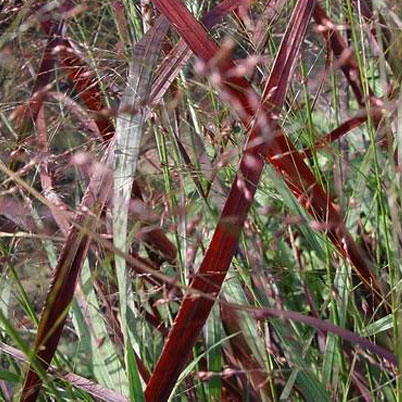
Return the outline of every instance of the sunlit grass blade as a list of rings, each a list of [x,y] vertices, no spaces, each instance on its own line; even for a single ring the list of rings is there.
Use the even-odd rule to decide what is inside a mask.
[[[96,125],[104,141],[108,141],[115,135],[115,129],[109,112],[107,113],[106,103],[95,73],[89,65],[77,55],[69,40],[66,38],[58,39],[57,46],[58,44],[56,55],[61,66],[65,72],[74,84],[77,91],[89,112],[94,114],[91,117]],[[158,236],[159,233],[153,232],[148,235],[148,240],[153,246],[157,246],[163,243],[166,249],[168,241],[167,237],[162,234]],[[41,24],[43,29],[50,34],[55,28],[47,21],[42,21]],[[85,118],[85,113],[77,113]],[[91,125],[91,121],[89,121],[88,125]],[[62,97],[62,94],[56,95]],[[143,59],[142,63],[146,63]]]
[[[81,282],[76,293],[75,299],[72,303],[71,307],[73,322],[76,328],[83,346],[88,356],[91,356],[91,365],[96,381],[100,384],[122,393],[126,393],[128,388],[126,373],[120,362],[120,357],[116,343],[112,341],[105,322],[105,318],[101,313],[101,305],[97,299],[89,266],[88,259],[83,263],[81,278]]]
[[[136,171],[140,145],[145,128],[146,107],[149,95],[152,73],[158,57],[163,38],[169,28],[169,24],[164,17],[160,17],[154,27],[149,30],[135,46],[130,66],[126,87],[120,104],[115,137],[113,179],[113,241],[115,246],[126,253],[130,247],[127,243],[128,214],[134,178]],[[125,259],[115,254],[115,262],[119,291],[121,325],[125,344],[125,360],[130,382],[129,386],[131,397],[139,400],[142,390],[135,364],[132,347],[138,354],[139,350],[135,336],[135,324],[131,318],[136,316],[134,303],[133,290],[129,277]]]

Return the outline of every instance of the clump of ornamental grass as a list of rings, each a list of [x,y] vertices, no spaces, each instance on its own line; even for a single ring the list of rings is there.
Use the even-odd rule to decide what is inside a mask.
[[[0,392],[2,400],[164,401],[168,399],[190,401],[356,400],[397,400],[401,397],[400,270],[402,243],[401,206],[401,17],[396,2],[375,3],[347,0],[329,4],[312,0],[252,2],[225,0],[219,2],[143,1],[83,2],[75,1],[23,2],[13,0],[0,5],[1,152],[0,235],[1,268],[0,285]]]

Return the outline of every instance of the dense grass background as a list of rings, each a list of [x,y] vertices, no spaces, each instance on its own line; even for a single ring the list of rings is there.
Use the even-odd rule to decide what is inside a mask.
[[[196,24],[177,1],[13,1],[0,4],[0,338],[0,400],[159,401],[170,397],[178,401],[375,400],[398,401],[402,398],[401,306],[402,207],[401,188],[402,104],[400,90],[402,75],[402,5],[396,1],[253,1],[186,1],[185,6],[202,25]]]

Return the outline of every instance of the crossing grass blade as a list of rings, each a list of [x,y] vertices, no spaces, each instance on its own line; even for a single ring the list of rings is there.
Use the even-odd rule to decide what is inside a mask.
[[[322,189],[311,171],[305,163],[302,155],[296,149],[277,124],[272,129],[274,140],[271,147],[266,151],[266,158],[274,167],[283,178],[291,190],[314,219],[326,225],[328,236],[340,252],[353,264],[360,278],[370,291],[374,289],[376,304],[382,304],[384,290],[371,270],[370,263],[364,259],[345,226],[341,217],[327,194]],[[247,80],[235,76],[222,81],[224,96],[230,99],[236,99],[234,106],[241,117],[245,127],[249,127],[249,119],[254,118],[256,113],[255,104],[259,104],[258,97],[251,88]],[[176,10],[167,6],[162,9],[168,17],[175,21],[175,26],[180,32],[192,51],[206,63],[212,60],[218,52],[218,48],[205,31],[199,24],[196,32],[199,39],[194,38],[192,30],[186,29],[186,20],[178,17]],[[280,67],[277,72],[272,71],[263,92],[262,96],[265,107],[271,107],[284,96],[283,81],[279,77]],[[359,80],[355,78],[358,71],[356,63],[352,57],[343,68],[345,73],[351,77],[350,85],[355,92],[357,98],[363,102],[363,94]],[[282,68],[285,61],[295,53],[296,48],[288,47],[287,41],[295,39],[290,35],[285,33],[283,54],[278,54],[276,59]],[[329,36],[338,50],[336,55],[340,55],[345,49],[344,43],[335,30],[334,36]],[[234,67],[233,63],[226,58],[219,67],[222,73],[228,71]],[[323,9],[316,4],[313,11],[315,18],[322,18],[321,22],[325,22]],[[262,117],[262,125],[266,124]],[[187,12],[188,18],[192,17]],[[195,19],[192,24],[196,24]]]
[[[126,378],[125,373],[119,362],[117,350],[110,338],[105,323],[99,313],[100,307],[91,280],[91,274],[88,259],[86,259],[83,264],[81,279],[82,285],[78,282],[78,293],[72,303],[72,312],[74,325],[87,351],[92,357],[92,368],[96,379],[99,383],[117,390],[125,390],[126,386]],[[47,159],[41,165],[40,174],[41,182],[44,195],[49,202],[53,203],[66,210],[68,209],[54,189],[53,183],[53,179],[49,171]],[[37,131],[39,139],[43,152],[49,152],[48,137],[44,113],[44,107],[41,107],[37,119]],[[62,233],[67,237],[69,232],[70,223],[64,214],[58,214],[56,209],[52,209],[51,211]],[[56,266],[57,262],[55,257],[56,253],[53,244],[48,244],[46,248],[48,250],[50,246],[52,251],[48,251],[48,255],[49,261],[52,267]],[[99,346],[99,339],[103,339],[102,344]]]
[[[87,230],[95,231],[99,220],[99,215],[111,191],[112,183],[110,170],[112,161],[112,143],[108,149],[103,160],[103,168],[95,172],[87,189],[79,209],[74,219],[74,224],[70,230],[54,270],[46,300],[41,316],[34,347],[35,355],[26,376],[21,396],[21,401],[35,401],[40,390],[40,379],[33,367],[39,364],[46,369],[49,365],[57,347],[74,293],[78,276],[87,253],[90,241]]]
[[[236,249],[238,240],[265,163],[261,158],[273,144],[277,144],[274,151],[278,151],[278,142],[279,134],[275,126],[272,111],[280,109],[284,99],[285,91],[294,62],[304,36],[314,2],[302,1],[297,4],[277,57],[265,90],[265,103],[270,105],[267,111],[262,105],[262,114],[255,109],[249,101],[254,95],[247,81],[241,78],[230,78],[221,82],[227,100],[236,107],[246,127],[251,127],[250,134],[240,165],[238,172],[226,201],[213,237],[195,278],[191,284],[192,288],[216,295],[219,291]],[[210,300],[187,295],[183,301],[165,345],[145,392],[147,401],[167,400],[214,303]],[[218,53],[218,48],[201,26],[180,2],[172,1],[168,3],[154,1],[159,10],[165,15],[180,33],[194,53],[206,63],[211,62]],[[222,75],[227,72],[235,65],[225,57],[218,67]],[[171,359],[178,347],[182,352],[181,359]],[[256,118],[256,124],[252,125],[252,118]],[[257,120],[263,119],[263,124]]]
[[[57,59],[62,68],[73,83],[82,101],[85,105],[88,112],[93,114],[90,117],[95,123],[104,142],[108,142],[115,136],[115,129],[112,119],[113,111],[108,111],[104,97],[95,73],[89,65],[77,54],[68,38],[56,36],[57,43],[54,38],[54,32],[61,32],[63,27],[62,22],[53,24],[47,20],[41,20],[41,25],[43,29],[50,37],[53,61]],[[174,247],[163,232],[154,231],[149,233],[147,240],[152,247],[158,249],[161,247],[163,255],[163,250],[170,249],[170,257]],[[161,40],[166,32],[166,26],[159,34]],[[46,74],[47,80],[47,84],[51,77],[50,74]],[[156,31],[154,29],[147,35],[149,36]],[[146,60],[142,60],[141,62],[145,66]],[[44,86],[43,79],[40,87]],[[147,102],[152,98],[149,95]],[[141,197],[141,191],[137,196]],[[43,71],[48,71],[44,67]],[[17,115],[21,115],[20,111]],[[70,6],[67,3],[66,7]]]
[[[367,121],[367,114],[363,114],[353,117],[346,121],[319,140],[314,144],[314,150],[324,149],[329,146],[329,144],[340,138]],[[306,148],[303,152],[306,157],[308,158],[312,156],[313,150],[310,148]]]

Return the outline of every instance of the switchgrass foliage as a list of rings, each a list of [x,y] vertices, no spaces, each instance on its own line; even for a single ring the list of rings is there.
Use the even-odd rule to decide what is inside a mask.
[[[257,401],[402,400],[401,286],[402,230],[401,166],[402,160],[402,9],[396,0],[283,1],[199,0],[33,1],[6,0],[0,4],[0,354],[0,401],[48,401]]]

